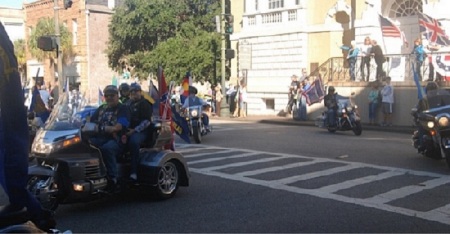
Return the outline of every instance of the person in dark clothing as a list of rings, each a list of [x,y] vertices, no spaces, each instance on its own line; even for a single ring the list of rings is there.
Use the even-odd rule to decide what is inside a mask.
[[[335,93],[335,88],[332,86],[331,85],[328,89],[328,93],[327,94],[324,98],[324,104],[326,108],[327,106],[327,114],[328,126],[331,127],[335,127],[336,125],[336,118],[338,106],[337,103],[337,93]]]
[[[117,87],[113,85],[107,85],[103,91],[106,103],[98,108],[91,117],[91,121],[97,124],[97,134],[89,139],[92,144],[100,149],[107,170],[108,180],[108,185],[107,190],[113,192],[117,190],[117,180],[118,174],[117,161],[117,157],[122,148],[122,146],[120,142],[125,130],[129,125],[129,111],[126,106],[119,102],[118,91]]]
[[[119,99],[121,103],[126,105],[129,103],[127,103],[130,99],[130,85],[129,85],[126,83],[122,83],[119,87],[119,92],[120,96]]]
[[[376,40],[372,40],[372,49],[371,51],[373,55],[377,66],[376,71],[376,79],[380,81],[382,81],[385,75],[383,69],[383,65],[385,61],[386,63],[386,59],[380,46],[378,45]]]
[[[297,106],[297,96],[298,90],[300,86],[300,82],[298,80],[297,74],[296,76],[295,74],[291,76],[291,82],[289,86],[288,97],[288,99],[287,112],[290,113],[292,112],[293,106]]]
[[[38,200],[27,190],[28,172],[28,164],[29,136],[26,110],[23,105],[24,101],[24,97],[22,93],[21,80],[18,71],[18,65],[16,56],[14,54],[14,47],[8,36],[2,23],[0,23],[0,118],[0,183],[8,196],[9,204],[0,209],[0,220],[9,213],[22,210],[25,206],[30,216],[30,220],[39,228],[45,231],[50,232],[56,225],[52,212],[47,210],[43,209]]]
[[[128,129],[127,135],[128,139],[127,146],[130,151],[132,160],[131,163],[130,179],[137,180],[137,169],[139,161],[139,152],[141,144],[147,140],[150,135],[149,131],[149,127],[151,123],[153,111],[153,105],[146,99],[142,95],[141,85],[134,83],[130,85],[130,102],[129,106],[130,110],[130,125]]]

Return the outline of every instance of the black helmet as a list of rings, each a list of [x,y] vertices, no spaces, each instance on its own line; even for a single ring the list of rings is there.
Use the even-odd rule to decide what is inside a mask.
[[[142,90],[140,85],[137,83],[132,83],[130,86],[130,91],[141,91]]]
[[[427,83],[426,88],[426,92],[432,91],[433,90],[437,90],[438,88],[438,84],[436,82],[432,81],[431,81]]]
[[[328,88],[328,92],[334,92],[335,90],[334,86],[329,86]]]
[[[121,85],[120,83],[119,90],[121,93],[124,92],[130,91],[130,85],[126,83],[122,83]]]
[[[192,94],[197,94],[198,92],[197,88],[193,86],[189,86],[189,93]]]
[[[103,91],[104,95],[111,94],[118,94],[118,90],[116,86],[112,85],[109,85],[105,87]]]

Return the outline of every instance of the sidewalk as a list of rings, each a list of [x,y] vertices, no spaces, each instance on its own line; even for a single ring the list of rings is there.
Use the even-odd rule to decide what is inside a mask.
[[[248,116],[245,118],[241,118],[219,117],[211,117],[211,120],[223,120],[241,122],[251,122],[271,124],[285,125],[298,126],[311,126],[315,127],[315,121],[311,120],[303,121],[299,121],[295,120],[291,117],[267,116]],[[366,123],[362,123],[363,130],[381,131],[401,133],[410,134],[412,135],[415,129],[412,125],[410,126],[395,126],[385,127],[374,125],[369,125]]]

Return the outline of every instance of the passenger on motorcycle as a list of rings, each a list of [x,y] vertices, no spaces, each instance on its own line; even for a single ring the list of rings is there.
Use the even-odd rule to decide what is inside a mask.
[[[333,86],[329,86],[328,90],[328,94],[324,97],[324,104],[326,108],[327,106],[327,114],[328,126],[331,127],[335,127],[336,125],[336,119],[338,107],[337,102],[337,93],[335,93],[335,89]]]
[[[182,107],[183,110],[189,107],[201,105],[203,106],[207,106],[209,105],[207,102],[200,98],[196,96],[197,92],[198,92],[196,88],[192,86],[190,86],[189,89],[189,96],[185,100]],[[207,114],[203,112],[202,113],[202,121],[207,131],[210,131],[209,124],[209,118]]]
[[[149,127],[151,122],[151,118],[153,113],[153,107],[151,103],[146,99],[142,95],[141,85],[134,83],[130,85],[130,102],[129,106],[130,110],[130,125],[126,134],[128,138],[127,146],[130,151],[131,155],[131,164],[130,179],[137,180],[137,171],[139,155],[139,151],[141,144],[147,140],[150,135],[149,131]]]
[[[119,87],[119,92],[120,96],[119,99],[122,104],[127,104],[130,98],[130,85],[126,83],[122,83]]]
[[[112,191],[116,190],[118,173],[117,160],[118,155],[122,147],[121,142],[121,136],[129,125],[129,113],[127,107],[119,102],[118,91],[117,87],[113,85],[107,85],[103,91],[106,102],[106,104],[102,105],[96,110],[91,118],[91,121],[97,124],[97,134],[89,139],[92,144],[100,149],[107,170],[108,180],[108,186],[107,190]]]

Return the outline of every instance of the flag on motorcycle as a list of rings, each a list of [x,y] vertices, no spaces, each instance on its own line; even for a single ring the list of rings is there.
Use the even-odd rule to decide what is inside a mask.
[[[2,23],[0,23],[0,108],[1,112],[0,117],[0,182],[5,190],[9,195],[11,199],[15,200],[23,198],[15,191],[8,191],[11,187],[16,186],[25,188],[27,178],[28,162],[29,137],[26,110],[24,104],[24,97],[22,94],[21,79],[18,70],[18,65],[14,50],[13,44],[8,36]],[[6,188],[6,174],[8,177],[9,184]]]
[[[435,19],[427,15],[417,11],[419,23],[419,29],[421,34],[425,35],[425,36],[429,42],[437,44],[437,45],[446,46],[450,45],[450,41],[448,37],[442,27],[440,22],[439,22]]]
[[[104,97],[103,92],[100,88],[99,86],[98,88],[98,104],[99,106],[102,105],[103,101],[104,101]]]
[[[169,92],[166,81],[164,75],[162,66],[158,66],[158,73],[157,77],[158,79],[159,101],[159,113],[162,121],[167,121],[165,120],[171,121],[172,117],[171,109],[170,105]],[[174,150],[174,140],[172,136],[171,142],[163,147],[166,149],[169,149]],[[174,132],[174,129],[172,123],[170,124],[172,133]]]
[[[309,88],[302,93],[302,95],[306,98],[306,102],[309,106],[315,103],[318,103],[322,101],[325,95],[322,79],[319,75],[313,82]]]
[[[181,116],[180,114],[176,109],[175,105],[174,105],[170,108],[172,108],[172,126],[175,132],[179,137],[185,141],[185,142],[190,143],[189,130],[188,124],[186,119]]]
[[[184,103],[185,99],[189,96],[189,86],[192,86],[192,78],[189,71],[188,71],[183,79],[182,84],[183,91],[180,96],[180,102],[183,103]]]

